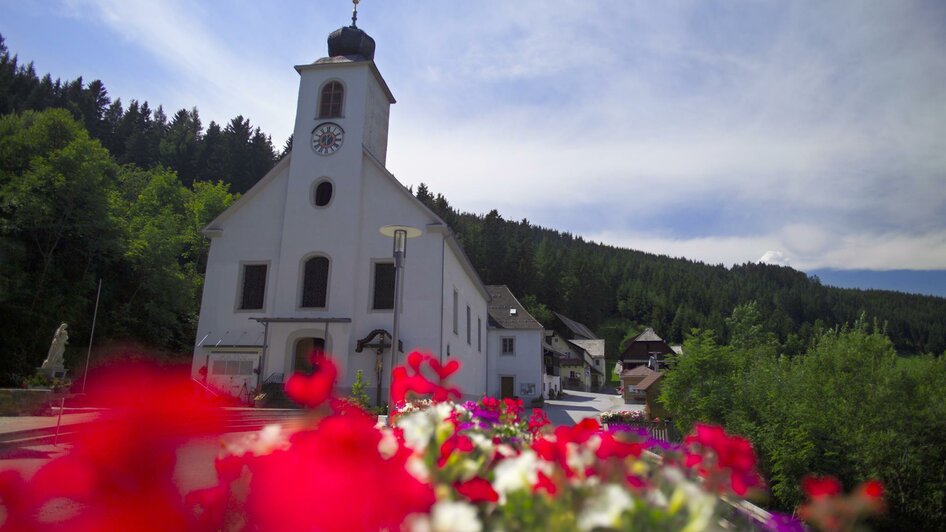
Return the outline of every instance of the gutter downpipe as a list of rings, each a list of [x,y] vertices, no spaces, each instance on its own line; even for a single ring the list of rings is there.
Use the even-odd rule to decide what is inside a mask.
[[[440,313],[440,346],[438,350],[439,352],[439,362],[443,365],[443,352],[445,348],[443,340],[443,332],[444,326],[443,322],[444,316],[444,294],[445,272],[445,248],[448,235],[444,232],[442,239],[441,273],[441,287],[440,294],[441,298]]]

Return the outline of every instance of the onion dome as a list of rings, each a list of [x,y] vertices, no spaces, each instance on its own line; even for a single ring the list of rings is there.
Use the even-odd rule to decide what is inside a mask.
[[[368,60],[373,60],[375,49],[375,41],[366,33],[357,27],[357,7],[360,0],[353,0],[353,5],[352,22],[351,26],[340,28],[331,33],[328,38],[328,49],[329,57],[348,56],[360,56]]]
[[[328,38],[328,51],[329,57],[348,56],[361,56],[365,59],[369,60],[373,60],[375,51],[375,40],[362,30],[353,25],[340,28],[332,32]]]

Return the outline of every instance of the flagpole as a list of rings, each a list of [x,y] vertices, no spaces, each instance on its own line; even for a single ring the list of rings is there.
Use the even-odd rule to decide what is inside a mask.
[[[91,329],[84,375],[83,376],[82,393],[84,394],[86,390],[87,375],[88,371],[92,345],[97,316],[98,307],[102,284],[102,280],[100,277],[97,293],[92,325]]]

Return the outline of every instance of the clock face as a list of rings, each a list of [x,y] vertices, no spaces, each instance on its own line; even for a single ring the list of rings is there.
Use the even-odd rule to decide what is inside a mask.
[[[312,142],[312,148],[318,155],[329,155],[335,152],[342,146],[344,134],[343,130],[338,124],[327,122],[319,125],[313,130],[311,144]]]

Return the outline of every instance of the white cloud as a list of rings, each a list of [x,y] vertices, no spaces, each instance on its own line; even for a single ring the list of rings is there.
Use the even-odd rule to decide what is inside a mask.
[[[730,237],[673,238],[630,232],[604,231],[587,236],[594,241],[677,257],[684,257],[712,264],[732,265],[753,262],[788,265],[804,271],[822,268],[879,270],[902,269],[946,269],[946,229],[936,232],[919,235],[904,235],[897,233],[860,233],[830,238],[831,248],[815,254],[805,250],[805,246],[795,247],[785,235],[776,233],[756,236]]]
[[[764,253],[758,261],[758,263],[785,266],[790,266],[790,261],[783,252],[775,250],[769,250]]]
[[[276,144],[292,129],[297,78],[289,65],[254,62],[239,53],[240,39],[226,41],[206,26],[219,6],[207,8],[191,2],[136,0],[66,0],[75,15],[91,17],[165,64],[174,77],[167,80],[166,94],[183,107],[198,106],[203,116],[222,122],[241,114],[273,136]],[[166,99],[155,103],[169,103]],[[279,94],[290,97],[280,99]]]
[[[728,264],[755,261],[766,251],[778,251],[797,268],[945,268],[946,194],[946,31],[926,4],[834,2],[829,5],[796,3],[740,4],[562,1],[524,0],[520,2],[378,2],[362,4],[359,23],[378,40],[378,65],[400,101],[392,112],[388,158],[390,169],[406,183],[426,182],[462,210],[484,212],[496,207],[506,216],[548,220],[564,209],[586,209],[592,238],[666,254]],[[225,10],[250,10],[245,4],[194,4],[179,1],[65,0],[80,16],[90,16],[177,73],[158,102],[178,101],[220,121],[242,113],[280,141],[293,124],[297,77],[290,67],[298,53],[310,60],[324,52],[324,35],[346,21],[343,7],[285,5],[273,16],[229,27],[216,21]],[[690,212],[707,213],[707,220],[685,218]],[[689,227],[669,223],[671,218],[688,219]],[[262,45],[277,39],[283,49]]]

